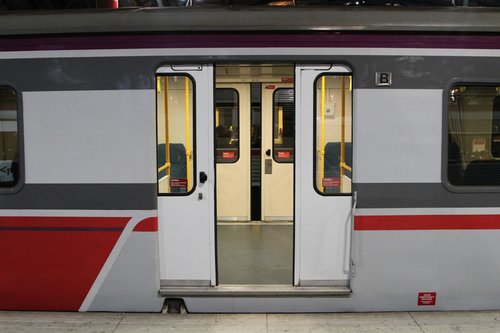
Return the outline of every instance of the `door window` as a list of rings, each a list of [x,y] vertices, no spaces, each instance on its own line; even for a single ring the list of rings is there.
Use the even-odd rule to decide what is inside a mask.
[[[343,75],[329,74],[320,76],[316,81],[315,88],[315,157],[315,189],[322,194],[350,194],[352,186],[352,102],[351,75]]]
[[[216,89],[215,96],[215,113],[216,159],[217,163],[233,163],[237,161],[239,157],[239,99],[238,92],[234,89],[229,89],[222,88]]]
[[[280,163],[293,162],[294,154],[295,129],[294,94],[294,88],[279,88],[274,91],[273,98],[273,157],[276,162]]]
[[[194,147],[194,139],[193,126],[194,108],[193,83],[190,77],[183,75],[166,75],[157,77],[157,140],[158,194],[178,194],[189,193],[194,188]]]

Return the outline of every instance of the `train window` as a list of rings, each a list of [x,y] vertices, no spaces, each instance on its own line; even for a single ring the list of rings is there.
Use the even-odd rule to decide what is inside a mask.
[[[194,143],[193,123],[194,109],[193,83],[190,77],[183,75],[157,76],[157,158],[158,190],[159,194],[182,194],[188,193],[193,189],[194,177],[194,151],[193,147]]]
[[[314,180],[315,188],[320,194],[350,194],[352,189],[352,77],[348,75],[341,75],[329,74],[318,77],[315,84],[315,152],[314,156],[315,170]]]
[[[279,88],[274,91],[273,98],[273,157],[276,162],[281,163],[293,162],[294,158],[295,124],[294,88]]]
[[[500,186],[500,86],[492,85],[484,85],[460,84],[452,87],[449,92],[448,99],[448,143],[447,170],[448,182],[453,185],[464,186]]]
[[[12,187],[17,184],[19,177],[19,162],[18,139],[18,104],[16,92],[11,88],[7,86],[0,86],[0,171],[0,187]]]
[[[239,99],[238,92],[234,89],[228,89],[223,88],[215,90],[215,116],[216,156],[217,163],[233,163],[237,161],[239,156]]]

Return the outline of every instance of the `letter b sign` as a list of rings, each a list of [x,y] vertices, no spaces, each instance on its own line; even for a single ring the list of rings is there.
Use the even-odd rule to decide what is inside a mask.
[[[381,86],[390,87],[392,84],[392,73],[388,72],[376,72],[375,83],[376,86]]]

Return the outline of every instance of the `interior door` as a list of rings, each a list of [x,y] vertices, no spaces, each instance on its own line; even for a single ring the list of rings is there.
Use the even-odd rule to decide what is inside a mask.
[[[250,85],[242,83],[218,83],[216,87],[215,113],[216,161],[217,182],[216,186],[217,196],[217,217],[219,221],[250,221],[250,130]]]
[[[160,276],[162,285],[179,285],[206,286],[215,284],[214,215],[214,189],[213,136],[213,65],[172,65],[159,68],[157,72],[157,136],[158,170],[158,206],[160,257]]]
[[[294,93],[293,84],[268,83],[262,83],[262,131],[261,168],[262,190],[261,199],[262,215],[262,221],[293,221],[293,207],[294,177],[293,173],[294,165],[295,127],[295,114]]]
[[[295,267],[295,285],[348,285],[349,275],[352,199],[352,175],[353,171],[352,158],[352,72],[347,66],[329,65],[297,65],[296,70],[297,135],[296,160],[296,202],[301,203],[296,206]]]

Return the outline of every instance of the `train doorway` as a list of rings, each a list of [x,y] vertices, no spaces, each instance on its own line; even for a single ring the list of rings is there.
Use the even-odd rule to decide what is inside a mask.
[[[355,207],[353,156],[353,76],[349,67],[335,64],[255,65],[231,65],[190,64],[163,66],[157,70],[157,100],[158,223],[161,293],[169,296],[185,287],[200,287],[196,292],[207,292],[204,287],[236,285],[278,285],[291,287],[278,289],[297,293],[295,286],[306,287],[299,292],[309,293],[309,288],[326,287],[340,288],[343,294],[350,292],[352,218]],[[214,288],[212,292],[224,291],[224,288]]]
[[[295,116],[294,66],[281,64],[237,65],[216,65],[215,76],[216,82],[214,119],[215,135],[216,191],[217,245],[217,280],[219,285],[293,285],[294,177]]]

